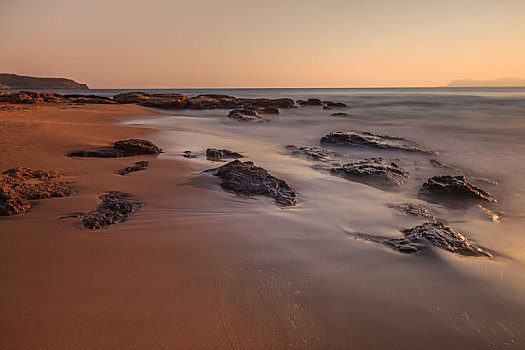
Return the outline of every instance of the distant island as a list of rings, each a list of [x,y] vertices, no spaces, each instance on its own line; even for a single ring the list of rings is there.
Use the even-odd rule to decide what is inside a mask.
[[[511,78],[498,78],[500,79],[488,80],[461,79],[452,81],[445,87],[525,87],[525,79]]]
[[[62,78],[45,78],[26,76],[22,76],[14,74],[4,73],[0,73],[0,89],[89,89],[89,87],[85,84],[78,83],[70,79]]]

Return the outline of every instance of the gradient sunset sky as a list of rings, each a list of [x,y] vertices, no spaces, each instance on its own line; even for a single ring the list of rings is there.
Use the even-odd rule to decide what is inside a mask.
[[[493,79],[507,76],[525,78],[525,0],[451,0],[429,1],[385,0],[381,1],[323,0],[252,0],[148,0],[0,0],[0,72],[27,75],[71,78],[88,84],[91,88],[272,87],[350,87],[441,86],[456,78]]]

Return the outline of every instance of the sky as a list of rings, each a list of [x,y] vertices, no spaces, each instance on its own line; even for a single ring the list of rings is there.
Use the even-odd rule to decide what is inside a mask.
[[[0,0],[0,72],[47,77],[66,77],[87,84],[92,88],[137,88],[318,87],[367,87],[442,86],[454,79],[494,79],[504,77],[525,78],[525,0],[361,0],[47,0]]]

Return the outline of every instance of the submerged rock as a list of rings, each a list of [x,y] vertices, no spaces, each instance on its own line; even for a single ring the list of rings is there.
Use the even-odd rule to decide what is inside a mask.
[[[182,153],[182,156],[186,158],[196,158],[199,156],[197,155],[192,153],[191,151],[187,150]]]
[[[220,149],[208,148],[206,151],[206,155],[208,158],[217,159],[222,159],[233,158],[231,159],[244,158],[242,157],[244,156],[239,153],[226,149]]]
[[[405,139],[405,138],[374,134],[369,132],[359,132],[352,131],[348,132],[333,132],[321,138],[320,142],[325,144],[344,145],[362,147],[366,146],[371,147],[385,149],[401,150],[405,151],[426,153],[430,154],[434,154],[435,152],[423,149],[419,144],[413,141]]]
[[[411,215],[430,219],[435,221],[436,217],[432,215],[429,210],[422,206],[418,204],[414,203],[403,203],[399,204],[391,204],[387,206],[395,210],[400,214],[405,215]]]
[[[136,165],[126,167],[115,171],[115,173],[121,175],[125,175],[131,172],[140,171],[144,170],[148,167],[149,163],[148,161],[140,161],[133,163]]]
[[[31,200],[70,196],[75,192],[68,183],[62,182],[53,182],[49,179],[60,177],[60,173],[53,171],[38,170],[22,167],[9,169],[0,175],[0,216],[6,216],[18,214],[29,210],[31,206],[29,202]],[[38,182],[25,182],[28,180],[37,180]]]
[[[329,107],[334,108],[345,108],[349,106],[344,103],[340,102],[328,101],[324,100],[326,101],[322,101],[323,104]]]
[[[345,157],[343,154],[333,151],[323,149],[316,147],[301,147],[299,148],[293,145],[289,145],[285,148],[290,151],[293,156],[299,157],[303,157],[310,160],[325,162],[330,162],[335,160],[335,158],[341,158]]]
[[[402,230],[404,238],[388,239],[384,243],[403,253],[411,253],[416,252],[421,248],[429,244],[442,249],[458,254],[466,256],[486,256],[492,259],[492,254],[486,250],[477,246],[459,232],[447,226],[440,222],[428,222],[410,229]]]
[[[124,221],[133,213],[140,208],[140,204],[130,198],[131,195],[121,192],[113,191],[100,196],[98,197],[103,200],[97,207],[96,209],[91,211],[82,217],[82,224],[89,229],[99,229],[109,225],[116,224]]]
[[[221,186],[226,189],[240,195],[249,196],[261,195],[271,197],[279,204],[287,206],[295,205],[296,201],[296,193],[290,188],[286,182],[273,176],[266,170],[260,167],[255,166],[252,162],[242,162],[235,160],[215,169],[210,170],[223,180]]]
[[[468,182],[465,177],[460,175],[454,176],[444,175],[446,176],[435,176],[429,179],[424,183],[419,191],[419,194],[424,197],[430,197],[437,200],[478,200],[487,201],[493,203],[497,203],[497,199],[491,194]]]
[[[159,148],[149,140],[139,139],[129,139],[115,142],[114,147],[102,147],[72,152],[68,154],[68,156],[75,157],[87,157],[110,158],[125,157],[148,154],[157,154],[161,152]]]
[[[261,114],[279,114],[280,112],[278,108],[272,107],[265,107],[260,109],[257,111]]]
[[[348,116],[348,114],[344,112],[339,112],[335,113],[332,113],[331,116]]]
[[[257,111],[253,109],[234,109],[236,110],[231,110],[228,115],[229,118],[234,119],[241,121],[260,121],[264,120],[262,119]]]
[[[319,99],[313,98],[311,98],[307,100],[301,100],[297,101],[298,104],[302,106],[322,106],[323,104],[321,100]]]
[[[358,179],[367,178],[373,180],[377,180],[385,184],[402,185],[409,176],[407,171],[400,167],[395,163],[387,161],[383,158],[379,157],[377,158],[368,158],[360,160],[356,160],[339,166],[332,167],[330,171],[338,175],[348,177],[352,179]]]

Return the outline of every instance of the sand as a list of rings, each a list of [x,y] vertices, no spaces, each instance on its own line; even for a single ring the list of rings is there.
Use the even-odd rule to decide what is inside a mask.
[[[5,105],[0,111],[0,171],[17,166],[57,170],[65,174],[64,180],[73,181],[78,192],[75,196],[38,201],[28,213],[0,219],[0,349],[191,349],[438,349],[442,348],[473,349],[522,345],[523,333],[520,322],[525,314],[519,295],[507,293],[504,287],[488,287],[477,279],[463,275],[450,263],[435,264],[430,256],[415,261],[385,248],[378,256],[376,246],[353,240],[344,235],[322,235],[323,223],[299,221],[300,206],[284,221],[287,212],[276,208],[270,200],[242,199],[220,189],[218,179],[198,173],[200,166],[187,159],[152,155],[117,159],[66,158],[65,153],[86,147],[107,145],[117,140],[134,137],[146,138],[163,147],[163,136],[154,128],[125,126],[119,123],[160,116],[154,112],[137,106],[121,105],[64,106],[60,105],[17,106]],[[59,219],[72,213],[89,211],[98,204],[98,195],[111,190],[129,192],[144,206],[126,222],[103,230],[92,231],[82,228],[77,218]],[[121,177],[113,172],[138,160],[151,161],[147,170]]]

